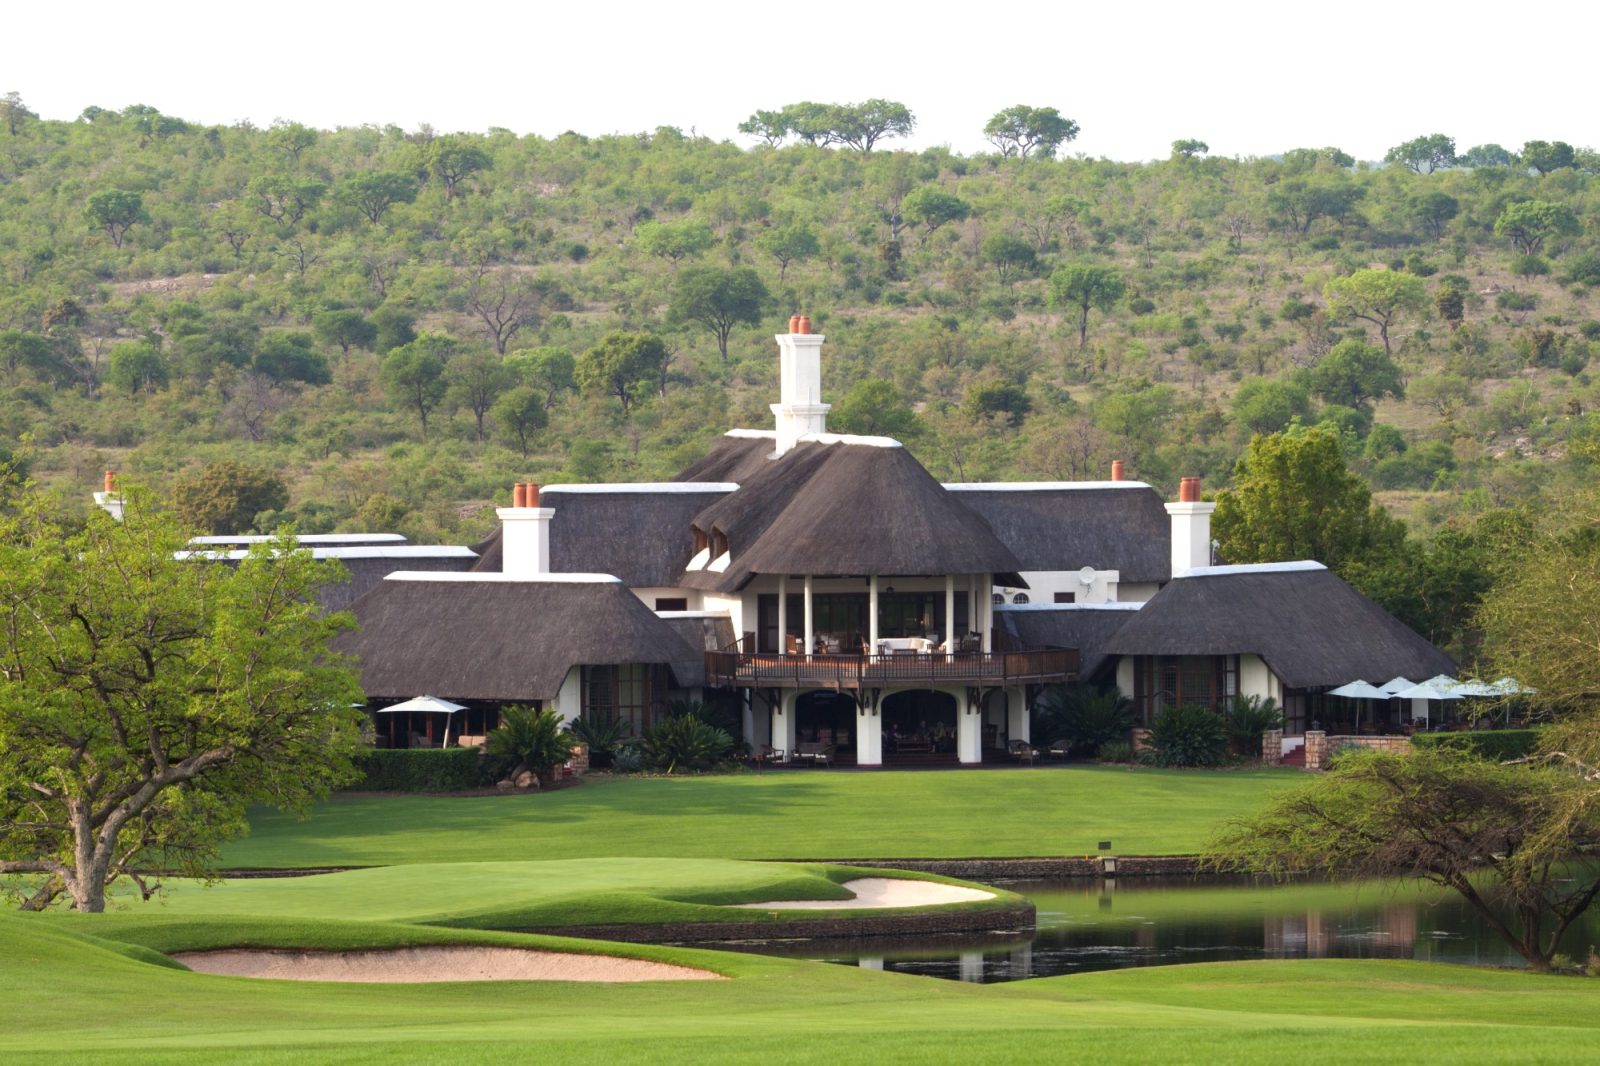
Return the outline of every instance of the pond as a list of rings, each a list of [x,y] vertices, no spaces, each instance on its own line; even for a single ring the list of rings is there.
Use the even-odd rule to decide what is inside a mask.
[[[927,938],[878,937],[849,940],[753,941],[704,945],[983,983],[1141,966],[1270,958],[1386,958],[1518,967],[1523,961],[1453,892],[1424,885],[1224,882],[1215,879],[1141,878],[1101,882],[1089,880],[1003,882],[1004,887],[1033,899],[1038,909],[1037,929]],[[1570,930],[1562,945],[1568,954],[1583,959],[1592,945],[1600,946],[1600,908],[1594,908]]]

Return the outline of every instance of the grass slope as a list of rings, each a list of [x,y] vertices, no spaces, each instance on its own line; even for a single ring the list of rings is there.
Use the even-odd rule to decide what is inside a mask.
[[[1271,795],[1306,779],[1296,770],[1261,770],[1221,773],[1074,767],[965,772],[792,772],[692,778],[593,778],[578,788],[531,796],[467,798],[409,796],[336,797],[306,822],[266,811],[254,818],[252,835],[225,850],[225,865],[235,868],[280,868],[625,856],[763,859],[834,859],[984,857],[1091,854],[1107,838],[1120,854],[1179,854],[1196,852],[1220,821],[1257,810]]]
[[[996,1063],[1091,1056],[1100,1063],[1276,1062],[1314,1049],[1318,1061],[1588,1062],[1600,1037],[1595,984],[1578,980],[1410,964],[1337,961],[1163,967],[984,987],[812,963],[681,949],[618,946],[617,953],[711,967],[733,979],[720,983],[592,985],[558,983],[361,986],[247,980],[193,974],[153,963],[147,952],[104,939],[133,936],[166,950],[268,938],[337,947],[460,941],[569,947],[567,940],[365,922],[276,922],[264,917],[152,922],[121,915],[76,922],[0,914],[0,996],[8,1006],[0,1035],[0,1060],[40,1063],[332,1063],[561,1061],[574,1062],[836,1061]]]

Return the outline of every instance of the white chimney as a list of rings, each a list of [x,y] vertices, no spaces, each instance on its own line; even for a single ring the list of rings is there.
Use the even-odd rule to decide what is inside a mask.
[[[104,475],[104,491],[94,493],[93,497],[95,504],[107,512],[118,522],[123,521],[124,501],[120,493],[116,492],[115,486],[116,472],[112,470],[107,470]]]
[[[1165,504],[1165,508],[1171,518],[1171,569],[1174,577],[1195,567],[1209,566],[1212,562],[1211,515],[1216,505],[1210,502],[1201,502],[1200,477],[1185,477],[1180,481],[1179,501]]]
[[[496,509],[502,524],[502,573],[516,577],[527,577],[550,573],[550,542],[549,525],[554,513],[554,508],[540,507],[539,485],[535,483],[518,483],[514,486],[512,507]]]
[[[776,421],[776,451],[780,456],[790,450],[802,436],[826,433],[826,415],[831,406],[821,402],[820,352],[825,336],[810,333],[811,324],[809,316],[791,316],[788,334],[775,335],[780,351],[780,403],[770,405]]]

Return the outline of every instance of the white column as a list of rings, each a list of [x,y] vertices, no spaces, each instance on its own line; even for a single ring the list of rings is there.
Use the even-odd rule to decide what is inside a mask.
[[[875,574],[869,577],[869,585],[868,654],[876,654],[879,636],[879,611],[878,580]]]
[[[1005,690],[1005,695],[1007,714],[1007,734],[1010,739],[1031,742],[1031,725],[1026,703],[1026,687],[1014,686]]]
[[[982,593],[979,598],[979,615],[982,620],[982,624],[979,631],[982,639],[982,649],[985,653],[992,651],[992,645],[993,605],[992,600],[993,574],[982,574],[980,578],[980,586]]]
[[[771,747],[782,751],[786,761],[792,761],[796,734],[794,709],[797,695],[793,690],[781,690],[779,702],[771,709]]]
[[[745,690],[748,698],[742,701],[741,714],[741,725],[744,742],[752,749],[756,748],[757,740],[755,730],[755,720],[752,707],[753,696],[749,696],[749,690]]]
[[[876,709],[868,709],[858,701],[855,722],[857,765],[862,766],[882,766],[882,734],[881,717]]]
[[[982,719],[981,706],[973,706],[964,692],[958,699],[957,747],[958,761],[963,764],[976,764],[981,762],[981,727]]]
[[[777,639],[779,656],[787,655],[787,575],[780,575],[778,581],[778,603],[777,622],[778,634]]]
[[[947,653],[952,652],[957,648],[957,635],[955,631],[955,615],[954,610],[955,598],[954,575],[946,574],[945,579],[945,636]]]
[[[803,630],[803,653],[808,659],[812,655],[814,647],[813,577],[809,574],[804,576],[803,595]]]

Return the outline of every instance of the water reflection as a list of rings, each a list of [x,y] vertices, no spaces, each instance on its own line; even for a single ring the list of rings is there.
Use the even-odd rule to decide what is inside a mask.
[[[1127,967],[1267,958],[1394,958],[1453,963],[1519,966],[1521,961],[1456,894],[1429,886],[1369,884],[1278,884],[1163,878],[1117,882],[1043,881],[1005,883],[1005,887],[1030,897],[1038,907],[1037,929],[962,936],[749,942],[720,945],[730,948],[975,982],[996,982]],[[1563,948],[1580,958],[1592,944],[1600,944],[1600,912],[1592,912],[1570,931]]]

